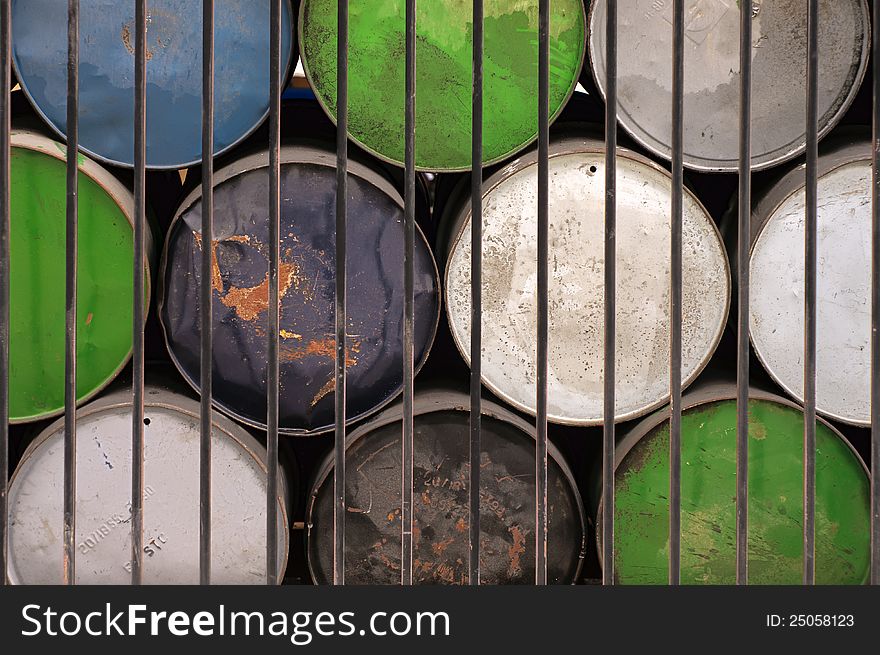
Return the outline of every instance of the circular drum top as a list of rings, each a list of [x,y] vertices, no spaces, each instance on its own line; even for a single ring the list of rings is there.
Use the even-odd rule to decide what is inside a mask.
[[[736,530],[736,413],[735,388],[719,398],[706,400],[695,406],[686,399],[682,422],[682,503],[681,580],[683,584],[734,584],[736,576],[735,534]],[[753,397],[749,404],[749,583],[801,585],[803,565],[803,413],[783,399],[773,400]],[[616,473],[615,568],[617,582],[627,584],[665,584],[668,578],[669,474],[669,420],[652,416],[625,438],[619,447]],[[845,439],[828,424],[817,422],[816,481],[816,581],[820,584],[860,584],[866,581],[869,568],[870,517],[869,479],[863,462]]]
[[[460,0],[433,0],[419,3],[417,13],[416,129],[415,162],[418,169],[433,171],[459,171],[471,168],[472,78],[472,5]],[[349,135],[363,147],[386,160],[400,165],[404,162],[405,50],[405,0],[375,0],[351,5],[349,45]],[[538,0],[492,0],[485,5],[484,112],[483,163],[502,161],[537,138],[538,38]],[[336,116],[337,0],[303,0],[300,12],[300,45],[304,68],[319,101],[334,121]],[[553,0],[550,11],[550,115],[555,119],[575,88],[584,58],[585,20],[582,0]]]
[[[64,406],[65,361],[66,146],[38,134],[16,130],[11,135],[11,213],[10,266],[11,273],[10,374],[10,422],[32,421],[60,414]],[[133,198],[130,192],[105,169],[79,154],[78,196],[77,317],[77,402],[83,402],[104,388],[127,363],[132,347],[133,230],[132,226]],[[150,298],[150,273],[145,261],[145,298]]]
[[[469,403],[467,396],[454,394],[454,408],[448,402],[449,392],[417,394],[414,442],[414,582],[421,584],[467,584],[469,513],[469,413],[463,410]],[[535,443],[531,426],[509,412],[483,401],[480,506],[481,584],[533,584],[535,579]],[[401,410],[399,404],[352,434],[347,450],[346,579],[347,584],[400,584],[400,560]],[[548,462],[548,580],[554,584],[572,584],[580,571],[584,542],[583,510],[571,473],[552,445]],[[318,477],[307,519],[309,526],[308,556],[313,579],[321,585],[332,580],[333,548],[333,462],[328,460]]]
[[[685,4],[684,85],[684,165],[702,171],[737,171],[738,162],[740,70],[739,55],[740,2],[733,0],[687,0]],[[752,168],[763,169],[795,157],[805,149],[805,80],[807,40],[807,3],[800,0],[753,0],[752,94]],[[671,158],[672,54],[672,0],[636,0],[621,4],[619,11],[618,116],[622,126],[647,148],[667,159]],[[870,47],[870,20],[866,0],[819,0],[819,136],[830,131],[852,102],[865,75]],[[606,79],[605,46],[606,0],[594,0],[591,11],[589,45],[594,78],[604,96]]]
[[[200,118],[202,98],[202,3],[198,0],[151,0],[148,7],[146,45],[146,155],[149,168],[178,168],[197,163],[202,159]],[[79,27],[79,141],[81,149],[106,162],[126,166],[133,166],[135,17],[134,3],[115,0],[81,0]],[[214,142],[215,154],[225,151],[249,134],[267,116],[269,105],[269,3],[250,0],[217,0],[215,15],[215,121]],[[13,60],[20,84],[36,108],[56,131],[66,135],[67,43],[67,3],[56,0],[12,0]],[[292,53],[292,12],[289,0],[282,3],[282,67],[289,65]]]
[[[281,148],[281,262],[279,270],[280,316],[280,429],[287,434],[326,431],[334,425],[335,389],[335,253],[336,155],[330,151],[300,145]],[[218,408],[251,425],[264,428],[266,416],[266,372],[268,337],[268,159],[265,152],[239,160],[215,175],[213,266],[214,364],[214,401]],[[349,162],[347,244],[347,418],[353,422],[391,401],[402,389],[404,283],[403,278],[404,234],[402,199],[381,175],[355,162]],[[168,235],[163,263],[160,314],[172,360],[194,388],[199,382],[200,332],[199,294],[201,274],[201,203],[198,190],[181,207]],[[418,368],[431,348],[439,317],[439,280],[433,257],[420,231],[415,242],[415,360]]]
[[[864,142],[857,151],[824,167],[818,182],[818,199],[817,410],[830,417],[852,424],[870,426],[871,350],[871,188],[872,180],[870,143]],[[804,290],[805,286],[804,243],[805,190],[801,166],[783,181],[796,181],[786,196],[772,200],[769,214],[754,217],[764,221],[752,249],[751,261],[750,333],[757,355],[773,378],[791,395],[803,401]],[[790,187],[778,187],[785,194]]]
[[[145,398],[144,521],[143,581],[150,584],[197,584],[199,579],[199,406],[196,401],[147,386]],[[83,584],[128,584],[130,580],[131,526],[131,396],[127,391],[103,398],[78,412],[77,431],[76,582]],[[212,439],[212,584],[263,584],[265,580],[266,499],[266,469],[263,448],[241,428],[222,417],[215,417]],[[10,489],[9,579],[16,584],[62,584],[63,419],[58,421],[41,434],[26,452],[13,477]],[[286,567],[288,538],[286,508],[281,494],[277,503],[279,574]]]
[[[575,425],[601,425],[603,414],[604,228],[604,145],[582,139],[568,139],[552,143],[550,163],[549,404],[549,420]],[[618,158],[616,419],[620,421],[637,417],[664,403],[668,397],[670,252],[670,178],[667,172],[634,153],[619,149]],[[483,189],[483,311],[482,382],[501,397],[521,409],[534,414],[536,393],[537,162],[533,152],[490,178]],[[723,246],[714,223],[695,197],[685,192],[683,212],[683,383],[692,382],[714,352],[726,322],[730,291],[729,269]],[[469,361],[471,324],[470,279],[471,246],[469,202],[458,220],[463,224],[453,241],[446,271],[446,305],[451,331],[464,358]]]

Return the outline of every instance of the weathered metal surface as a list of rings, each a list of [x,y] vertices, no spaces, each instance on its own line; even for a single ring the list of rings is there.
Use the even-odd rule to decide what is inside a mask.
[[[200,0],[150,0],[147,17],[147,167],[152,168],[178,168],[199,162],[202,158],[199,119],[201,108],[202,13]],[[79,142],[82,150],[103,161],[129,167],[133,165],[134,103],[134,3],[115,0],[80,0],[79,97]],[[246,0],[217,0],[215,8],[215,154],[231,148],[260,124],[269,112],[269,3]],[[67,4],[56,0],[14,0],[12,4],[13,62],[22,87],[38,111],[59,134],[66,133]],[[290,0],[283,1],[283,66],[289,65],[294,51]]]
[[[682,437],[682,584],[733,584],[736,579],[735,541],[736,537],[736,386],[728,383],[705,386],[683,398]],[[750,584],[801,584],[802,575],[803,539],[803,440],[804,418],[801,409],[787,399],[754,389],[749,392],[749,513],[748,566]],[[666,584],[668,557],[669,422],[667,410],[648,417],[629,432],[618,446],[616,462],[615,560],[616,582],[626,584]],[[869,481],[866,466],[847,440],[831,424],[817,420],[816,485],[816,579],[819,584],[864,584],[869,570]]]
[[[604,186],[605,156],[603,143],[583,137],[570,136],[553,141],[550,151],[549,420],[574,425],[601,425],[603,415]],[[636,154],[619,148],[617,168],[617,264],[616,421],[633,419],[665,403],[669,395],[670,179],[667,171]],[[537,167],[534,151],[513,162],[485,181],[483,195],[483,381],[492,391],[521,410],[535,413]],[[684,195],[683,380],[686,386],[698,375],[714,352],[725,325],[730,297],[730,277],[726,255],[715,225],[697,199],[687,191]],[[452,236],[445,274],[446,309],[452,334],[465,360],[469,361],[470,325],[470,205],[451,205],[444,219]]]
[[[150,384],[145,388],[144,533],[143,581],[148,584],[197,584],[199,579],[199,402]],[[130,576],[131,392],[122,388],[77,411],[77,491],[76,512],[77,584],[129,584]],[[265,577],[265,512],[266,474],[265,449],[241,427],[216,414],[213,421],[212,478],[212,584],[260,584]],[[63,419],[45,429],[29,447],[12,477],[10,491],[10,549],[9,580],[16,584],[60,584],[62,575],[61,530]],[[278,495],[279,575],[283,574],[287,560],[289,536],[285,490]]]
[[[422,584],[468,584],[468,548],[469,396],[444,389],[418,392],[414,400],[414,582]],[[535,583],[535,428],[504,408],[484,399],[482,405],[480,512],[481,584]],[[397,404],[351,433],[347,445],[345,576],[347,584],[400,584],[400,449],[402,406]],[[581,568],[585,544],[583,507],[572,475],[557,449],[549,446],[549,497],[548,578],[554,584],[574,583]],[[314,581],[324,585],[332,579],[332,499],[333,459],[328,458],[318,474],[307,515],[309,567]]]
[[[827,143],[819,162],[818,205],[817,410],[825,416],[856,425],[870,426],[871,286],[871,144],[867,137]],[[791,396],[803,401],[804,323],[804,226],[806,191],[802,166],[797,166],[766,192],[753,206],[752,223],[750,334],[757,356],[771,375]]]
[[[458,0],[434,0],[418,3],[416,25],[417,32],[416,127],[415,161],[417,169],[435,171],[469,170],[471,165],[472,4]],[[378,0],[350,5],[349,66],[349,132],[353,139],[376,155],[401,166],[404,158],[404,0]],[[505,159],[537,138],[537,111],[535,100],[538,81],[538,0],[491,0],[484,4],[485,29],[483,162],[490,163]],[[332,119],[336,114],[336,0],[303,0],[299,16],[299,41],[304,68],[317,97]],[[555,119],[574,89],[584,60],[586,22],[582,0],[554,0],[550,11],[550,116]]]
[[[61,414],[64,404],[65,364],[65,206],[66,198],[65,145],[33,132],[15,129],[11,136],[11,233],[10,420],[15,423],[42,419]],[[76,392],[77,402],[84,402],[104,388],[128,362],[132,347],[132,319],[133,197],[130,191],[104,168],[82,155],[78,155],[79,191],[77,346],[78,371]],[[145,261],[145,298],[150,296],[149,261]]]
[[[335,151],[302,144],[281,148],[281,259],[279,278],[281,301],[281,359],[280,428],[284,434],[328,431],[334,426],[335,288]],[[268,197],[267,154],[263,152],[243,158],[215,174],[213,266],[214,356],[214,406],[249,424],[264,429],[266,412],[268,265]],[[347,419],[355,422],[392,400],[402,388],[403,272],[403,202],[394,187],[379,173],[353,160],[349,166],[347,257],[348,278]],[[200,241],[200,189],[184,200],[170,229],[163,256],[159,311],[172,359],[187,380],[197,388],[199,365],[199,289],[201,257],[207,246]],[[419,368],[431,347],[439,318],[439,280],[433,256],[420,232],[415,250],[415,360]]]
[[[685,0],[684,165],[696,170],[736,172],[738,166],[739,78],[739,0]],[[768,168],[801,154],[806,146],[805,87],[807,40],[807,4],[801,0],[752,0],[752,164],[753,170]],[[672,105],[672,0],[639,0],[620,4],[618,121],[636,140],[656,154],[671,158],[671,123],[668,110]],[[819,26],[820,77],[819,96],[819,137],[829,132],[851,104],[866,72],[870,45],[870,19],[866,0],[821,0]],[[594,78],[602,94],[605,88],[605,0],[594,0],[590,15],[589,51]]]

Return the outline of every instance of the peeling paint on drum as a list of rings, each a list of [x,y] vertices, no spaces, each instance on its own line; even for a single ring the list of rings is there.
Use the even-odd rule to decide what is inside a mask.
[[[817,411],[830,418],[865,427],[870,427],[871,313],[871,239],[872,223],[871,186],[872,182],[870,141],[862,140],[823,148],[818,185],[817,385]],[[798,166],[776,184],[756,204],[752,216],[754,241],[751,254],[750,336],[758,358],[776,382],[801,403],[803,399],[804,241],[805,193],[803,166]]]
[[[180,206],[166,242],[161,269],[159,313],[171,358],[187,381],[198,391],[200,359],[200,317],[199,296],[202,256],[212,257],[214,332],[214,406],[246,424],[265,430],[268,329],[268,153],[260,152],[242,158],[214,174],[214,243],[205,245],[201,238],[201,188],[196,189]],[[280,430],[285,434],[312,434],[333,430],[335,386],[335,260],[336,153],[322,144],[299,142],[281,148],[281,245],[279,273],[280,321]],[[380,409],[400,393],[403,386],[404,222],[403,201],[393,185],[378,171],[352,159],[349,166],[347,249],[347,419],[354,422]],[[417,371],[430,352],[440,315],[439,278],[434,258],[421,232],[417,230],[414,265],[415,320],[414,357]]]
[[[684,165],[692,169],[711,172],[737,172],[738,163],[740,66],[739,32],[739,0],[685,0]],[[802,0],[753,0],[752,95],[752,170],[763,170],[798,156],[806,148],[805,80],[807,40],[807,3]],[[641,144],[659,156],[671,159],[672,55],[672,22],[673,0],[638,0],[622,3],[619,10],[618,117],[621,125]],[[870,49],[870,17],[866,0],[819,0],[819,136],[824,136],[835,126],[851,104],[865,76]],[[593,75],[603,97],[606,79],[605,50],[606,1],[594,0],[590,14],[589,46]]]
[[[600,425],[603,415],[604,231],[604,144],[585,138],[569,137],[553,141],[550,154],[549,367],[549,420],[574,425]],[[669,394],[670,180],[668,172],[637,154],[619,148],[618,161],[616,413],[617,422],[635,418],[665,403]],[[536,393],[537,157],[533,152],[512,163],[488,179],[483,188],[483,329],[482,362],[483,381],[492,391],[521,410],[534,414]],[[683,383],[688,384],[699,374],[714,352],[724,328],[730,300],[730,276],[726,253],[715,225],[695,196],[685,191],[683,215]],[[446,309],[452,334],[465,360],[469,362],[471,265],[470,202],[458,211],[446,271]]]
[[[199,402],[148,384],[145,389],[144,530],[143,576],[145,584],[199,584]],[[130,583],[131,531],[131,391],[123,388],[77,411],[76,584],[126,584]],[[221,415],[214,415],[212,438],[212,584],[264,584],[266,567],[266,476],[265,449],[246,431]],[[62,584],[62,521],[64,420],[58,420],[42,432],[26,451],[10,482],[9,580],[15,584]],[[288,532],[285,478],[282,470],[277,508],[279,579],[287,566]]]
[[[421,584],[468,584],[469,514],[469,395],[446,389],[429,389],[414,395],[414,582]],[[480,514],[481,584],[535,584],[535,428],[511,411],[484,399],[482,403]],[[346,448],[346,584],[400,584],[400,460],[402,407],[399,402],[351,433]],[[548,575],[551,584],[574,584],[580,571],[585,547],[585,518],[573,475],[559,452],[550,444],[548,452]],[[315,582],[326,585],[332,578],[333,538],[333,458],[331,454],[318,473],[307,515],[309,569]]]

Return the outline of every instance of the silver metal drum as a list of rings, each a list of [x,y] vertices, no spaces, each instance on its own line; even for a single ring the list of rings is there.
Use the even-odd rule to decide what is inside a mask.
[[[739,57],[739,0],[685,0],[684,105],[684,164],[693,169],[707,171],[736,171],[738,161],[740,70]],[[794,157],[805,150],[805,86],[807,26],[807,3],[803,0],[753,0],[752,96],[752,168],[765,169]],[[672,59],[672,22],[673,0],[637,0],[619,3],[619,113],[620,123],[636,140],[667,160],[671,155]],[[866,71],[870,45],[870,21],[867,0],[819,0],[819,137],[830,131],[853,101]],[[589,43],[591,67],[599,90],[604,96],[606,72],[605,51],[606,0],[594,0],[591,9]]]
[[[818,198],[817,411],[829,417],[860,426],[870,426],[871,290],[871,146],[868,138],[827,143],[819,159]],[[803,401],[804,299],[804,235],[805,205],[804,166],[795,167],[754,204],[752,218],[750,334],[756,353],[771,376],[794,398]]]
[[[571,136],[554,140],[550,147],[549,304],[549,420],[574,425],[599,425],[603,416],[604,234],[604,144],[589,138]],[[630,420],[662,405],[669,396],[670,219],[671,181],[668,172],[640,155],[619,148],[618,159],[616,421]],[[484,384],[503,399],[524,411],[535,414],[537,317],[537,155],[531,151],[490,177],[483,186],[483,315],[482,371]],[[726,254],[716,226],[695,196],[685,191],[683,214],[683,383],[688,384],[698,375],[714,352],[725,326],[730,300],[730,274]],[[445,280],[446,308],[451,331],[462,355],[469,362],[471,323],[471,255],[470,201],[448,204],[445,220],[451,227]]]
[[[145,387],[144,538],[143,577],[146,584],[197,584],[199,580],[199,402],[154,386]],[[77,414],[76,582],[80,584],[126,584],[130,583],[131,522],[131,393],[126,389],[110,394],[82,408]],[[214,413],[212,461],[212,584],[264,584],[266,565],[266,476],[265,449],[241,427]],[[62,584],[63,514],[63,419],[46,428],[27,449],[12,478],[9,496],[9,580],[16,584]],[[285,493],[281,491],[277,503],[279,579],[286,568],[289,536]],[[282,474],[281,490],[287,488]]]

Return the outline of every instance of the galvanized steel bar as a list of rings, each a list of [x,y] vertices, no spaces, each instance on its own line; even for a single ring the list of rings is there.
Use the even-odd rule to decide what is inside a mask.
[[[278,584],[277,560],[278,556],[276,507],[279,484],[278,466],[279,402],[279,330],[280,310],[279,284],[280,244],[280,139],[281,73],[281,0],[272,0],[270,18],[270,102],[269,125],[270,144],[269,191],[269,261],[267,378],[267,438],[266,555],[266,580],[268,585]]]
[[[749,369],[749,292],[750,274],[749,253],[751,240],[750,227],[751,197],[751,97],[752,3],[748,2],[740,5],[740,126],[737,264],[738,280],[737,377],[736,500],[736,584],[748,585],[748,463]]]
[[[683,172],[683,132],[684,60],[684,0],[674,0],[673,8],[672,133],[672,185],[671,208],[671,264],[670,319],[671,327],[669,368],[670,376],[670,470],[669,514],[669,584],[676,585],[680,584],[681,538],[681,386],[682,352],[682,234]]]
[[[550,0],[539,0],[538,122],[538,184],[537,233],[537,379],[536,419],[537,423],[536,466],[536,585],[547,585],[547,475],[548,347],[549,281],[548,277],[549,259],[549,10]]]
[[[413,411],[414,363],[414,252],[415,230],[415,132],[416,56],[416,0],[406,0],[405,71],[405,223],[404,290],[405,295],[403,347],[404,411],[402,430],[401,563],[401,585],[412,585],[413,551],[413,442],[414,434]]]
[[[469,512],[469,550],[468,579],[470,585],[480,585],[480,482],[481,448],[482,302],[482,172],[483,130],[483,63],[484,41],[484,0],[473,0],[473,39],[472,142],[471,195],[471,285],[470,404]]]
[[[333,584],[345,585],[345,557],[346,471],[345,467],[346,413],[346,356],[347,338],[346,331],[347,319],[346,294],[347,272],[346,262],[348,149],[347,144],[348,120],[348,48],[349,0],[338,0],[337,59],[337,159],[336,222],[335,246],[336,257],[335,318],[336,343],[335,366],[335,430],[334,453],[334,503],[333,526],[334,535]]]
[[[803,584],[814,585],[815,577],[815,483],[816,419],[817,274],[818,128],[818,0],[809,0],[808,11],[807,97],[806,108],[806,197],[805,220],[805,309],[804,366],[804,482],[803,505]]]
[[[131,532],[131,581],[133,585],[142,585],[144,458],[144,316],[145,312],[144,279],[145,234],[146,226],[145,194],[146,134],[146,0],[137,0],[135,16],[135,104],[134,127],[134,199],[135,205],[134,224],[133,279],[133,313],[132,450]]]
[[[880,483],[877,478],[880,473],[880,21],[874,19],[873,26],[873,90],[872,125],[873,134],[872,147],[873,160],[872,165],[872,327],[871,383],[871,569],[870,581],[872,585],[880,585]],[[873,16],[880,17],[880,0],[873,0]]]
[[[77,236],[78,214],[78,128],[79,0],[68,0],[67,117],[66,196],[65,294],[65,335],[64,444],[63,489],[63,579],[65,584],[75,584],[76,491],[76,376]]]
[[[200,387],[201,395],[200,418],[200,503],[199,507],[200,525],[200,584],[209,585],[211,576],[211,456],[212,410],[213,301],[212,294],[213,225],[213,171],[214,93],[214,0],[203,0],[202,51],[202,207],[201,225],[202,245],[200,300],[201,339],[200,358]]]
[[[10,46],[11,0],[0,0],[0,586],[5,585],[8,556],[8,526],[9,402],[9,373],[10,265],[10,172],[11,154],[10,150],[11,112],[11,51]]]
[[[618,15],[617,0],[607,0],[606,45],[605,180],[604,269],[604,378],[602,494],[602,551],[601,555],[603,584],[614,585],[614,578],[615,450],[615,408],[616,296],[616,176],[617,122],[617,35]]]

